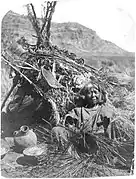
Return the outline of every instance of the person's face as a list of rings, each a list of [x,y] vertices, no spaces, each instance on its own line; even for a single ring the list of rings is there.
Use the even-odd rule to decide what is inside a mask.
[[[100,96],[100,92],[98,91],[99,90],[93,87],[91,87],[88,91],[87,95],[86,96],[88,104],[93,104],[94,105],[98,104]]]

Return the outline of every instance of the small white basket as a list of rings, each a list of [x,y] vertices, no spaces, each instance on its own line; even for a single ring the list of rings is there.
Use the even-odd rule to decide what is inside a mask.
[[[45,145],[44,147],[34,146],[33,147],[25,148],[27,149],[23,150],[23,154],[26,156],[31,157],[37,157],[41,155],[46,152],[47,148],[46,150]]]

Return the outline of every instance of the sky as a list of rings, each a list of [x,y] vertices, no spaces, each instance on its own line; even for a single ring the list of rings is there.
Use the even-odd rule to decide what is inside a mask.
[[[77,22],[96,31],[97,35],[98,35],[103,39],[108,40],[114,43],[120,47],[128,51],[135,51],[136,42],[135,41],[136,18],[136,14],[135,9],[136,5],[135,0],[59,0],[57,3],[55,11],[53,15],[53,17],[52,21],[61,23],[62,22]],[[0,2],[0,16],[1,18],[10,10],[20,14],[26,14],[26,9],[24,5],[25,5],[31,2],[35,6],[35,10],[37,14],[37,16],[41,17],[41,4],[43,4],[45,0],[25,0],[21,1],[17,0],[5,0],[2,2]]]

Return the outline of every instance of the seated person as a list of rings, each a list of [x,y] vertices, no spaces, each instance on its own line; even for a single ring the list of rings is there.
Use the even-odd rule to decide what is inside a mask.
[[[66,115],[64,120],[63,123],[64,126],[69,129],[69,133],[68,137],[70,137],[75,134],[73,133],[80,134],[84,133],[85,135],[85,139],[86,141],[90,141],[90,145],[93,144],[94,148],[98,148],[97,147],[95,140],[88,134],[93,134],[102,133],[107,137],[111,137],[108,132],[108,128],[110,123],[110,119],[112,118],[113,112],[106,104],[106,95],[104,91],[99,85],[88,82],[80,91],[78,95],[75,100],[77,107],[73,109]],[[83,144],[83,140],[79,140],[81,141],[77,145],[77,143],[74,144],[81,148],[80,144]],[[83,150],[87,152],[86,147],[82,147],[84,148]],[[91,148],[93,148],[92,145]]]
[[[84,85],[84,86],[80,91],[78,96],[75,100],[77,107],[73,109],[65,116],[64,123],[65,126],[69,126],[68,125],[72,120],[77,128],[79,129],[83,128],[86,129],[86,133],[87,131],[92,133],[99,132],[99,129],[103,127],[103,131],[106,136],[107,136],[107,131],[110,121],[110,117],[111,119],[113,115],[113,111],[106,103],[106,95],[104,91],[99,85],[93,84],[90,82]]]

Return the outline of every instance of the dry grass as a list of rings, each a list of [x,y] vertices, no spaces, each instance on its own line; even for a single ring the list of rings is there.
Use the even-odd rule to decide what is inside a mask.
[[[18,168],[10,170],[9,175],[11,177],[20,177],[43,178],[77,178],[86,177],[113,176],[130,175],[127,171],[119,169],[113,168],[104,164],[97,164],[93,158],[83,158],[79,160],[77,160],[73,158],[68,155],[61,152],[53,152],[51,149],[54,146],[50,146],[50,152],[49,150],[45,156],[41,156],[42,160],[40,158],[39,160],[39,164],[33,167],[30,166]]]
[[[2,68],[1,71],[1,103],[3,101],[6,95],[9,91],[12,85],[12,79],[9,78],[9,74],[7,69],[6,68]],[[11,99],[7,100],[10,101],[10,100]]]

